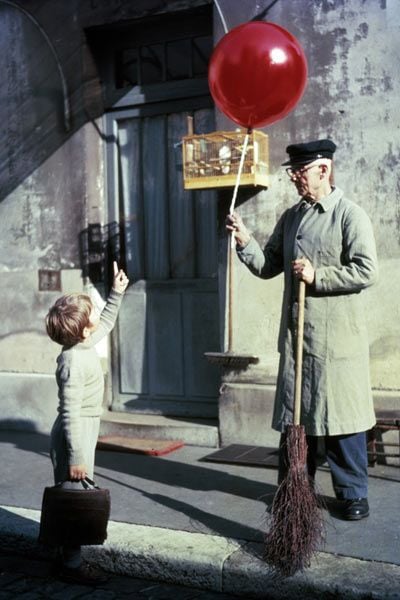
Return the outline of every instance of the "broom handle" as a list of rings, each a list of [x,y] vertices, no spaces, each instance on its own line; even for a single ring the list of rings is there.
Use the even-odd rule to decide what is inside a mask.
[[[303,348],[304,328],[304,316],[305,294],[305,290],[306,286],[305,282],[301,280],[299,283],[298,298],[298,326],[296,346],[295,375],[294,411],[294,425],[300,425],[301,403],[302,379]]]

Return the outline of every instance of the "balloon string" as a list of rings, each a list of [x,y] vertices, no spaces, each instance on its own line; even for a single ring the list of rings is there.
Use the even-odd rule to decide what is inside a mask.
[[[246,134],[244,140],[243,147],[240,160],[238,172],[237,174],[235,186],[229,210],[229,214],[233,214],[234,209],[238,191],[242,172],[246,153],[251,130],[249,129]],[[231,238],[231,248],[234,248],[235,242],[235,237],[232,231]]]

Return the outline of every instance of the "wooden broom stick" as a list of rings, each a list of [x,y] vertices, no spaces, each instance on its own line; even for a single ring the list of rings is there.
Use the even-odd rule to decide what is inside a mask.
[[[293,424],[286,426],[286,449],[288,464],[287,474],[278,488],[269,512],[270,527],[265,539],[265,560],[282,575],[289,576],[309,566],[312,558],[324,538],[324,523],[315,490],[308,477],[307,468],[307,444],[304,426],[300,425],[304,326],[305,282],[300,280],[299,287],[297,337],[296,349],[294,404]]]
[[[301,409],[302,377],[303,350],[304,330],[304,317],[305,295],[306,284],[302,279],[299,283],[298,298],[298,325],[296,345],[295,379],[294,404],[294,410],[293,425],[300,425]]]

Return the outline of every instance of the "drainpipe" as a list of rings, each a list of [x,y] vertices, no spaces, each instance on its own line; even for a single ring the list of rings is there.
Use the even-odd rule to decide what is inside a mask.
[[[216,7],[222,23],[225,33],[226,34],[228,33],[228,29],[227,24],[224,17],[223,13],[219,4],[218,0],[214,0]]]

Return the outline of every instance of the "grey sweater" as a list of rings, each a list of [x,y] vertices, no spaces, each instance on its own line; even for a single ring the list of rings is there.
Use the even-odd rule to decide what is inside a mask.
[[[105,306],[102,312],[97,330],[86,340],[71,347],[64,347],[57,359],[56,377],[58,388],[59,405],[58,409],[62,422],[70,465],[82,464],[84,460],[81,445],[81,439],[80,422],[82,417],[99,417],[102,412],[102,408],[104,389],[104,378],[100,360],[94,346],[113,329],[123,296],[124,295],[112,290]]]

